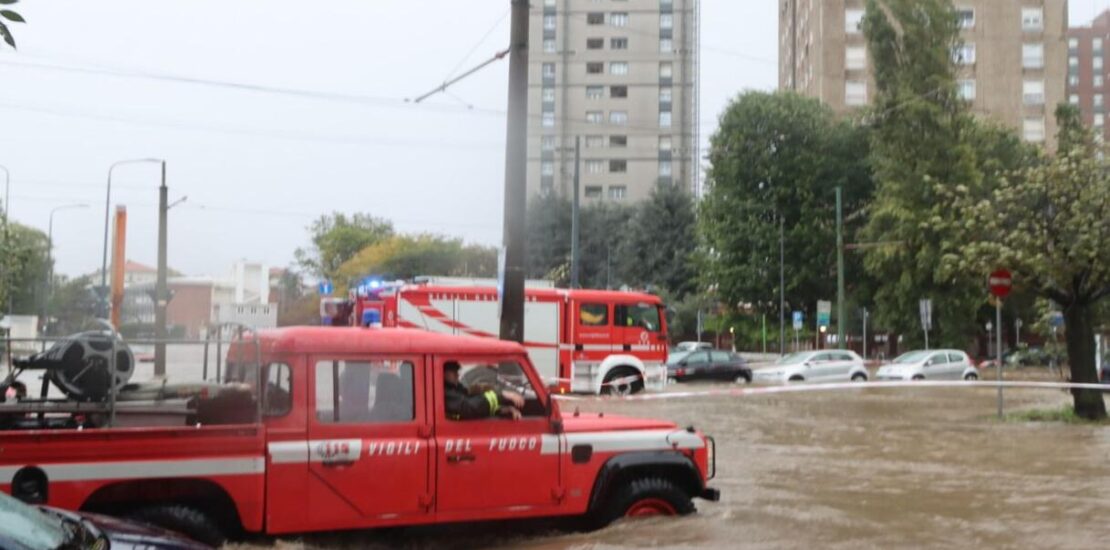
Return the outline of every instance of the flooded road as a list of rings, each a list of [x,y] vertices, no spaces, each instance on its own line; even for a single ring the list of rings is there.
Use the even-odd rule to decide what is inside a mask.
[[[717,438],[718,476],[711,484],[723,491],[721,503],[699,502],[696,516],[623,522],[594,533],[531,532],[506,526],[339,534],[263,542],[280,548],[455,547],[564,549],[569,548],[710,547],[758,548],[977,547],[1004,548],[1106,548],[1110,541],[1110,425],[1088,426],[994,420],[995,390],[924,388],[907,390],[867,389],[816,393],[625,402],[597,398],[562,403],[564,414],[589,411],[666,418],[702,429]],[[1069,396],[1057,391],[1007,390],[1007,411],[1066,405]],[[722,386],[686,385],[679,389],[708,389]]]

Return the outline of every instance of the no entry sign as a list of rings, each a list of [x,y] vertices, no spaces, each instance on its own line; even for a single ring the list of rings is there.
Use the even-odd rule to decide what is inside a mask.
[[[1012,285],[1012,275],[1007,269],[999,269],[990,274],[988,282],[991,294],[998,298],[1005,298],[1010,293]]]

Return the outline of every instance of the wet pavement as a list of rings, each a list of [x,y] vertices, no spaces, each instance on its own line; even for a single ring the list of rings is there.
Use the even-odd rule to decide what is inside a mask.
[[[509,525],[398,530],[321,535],[298,539],[262,540],[255,544],[283,548],[354,548],[379,547],[438,548],[637,548],[641,547],[792,548],[986,547],[993,548],[1106,548],[1110,541],[1110,425],[1074,425],[996,420],[994,389],[861,389],[848,391],[627,402],[594,398],[563,404],[564,413],[593,411],[672,419],[682,425],[693,424],[717,438],[718,476],[711,484],[724,492],[720,503],[696,501],[700,512],[690,517],[625,521],[593,533],[560,532]],[[1060,407],[1070,402],[1067,394],[1058,391],[1007,390],[1007,411]],[[678,389],[710,389],[721,385],[682,385]]]

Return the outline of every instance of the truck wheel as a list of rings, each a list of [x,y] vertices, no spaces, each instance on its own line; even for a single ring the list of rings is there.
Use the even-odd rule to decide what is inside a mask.
[[[606,376],[603,382],[602,393],[606,395],[631,395],[639,392],[644,389],[644,382],[642,377],[637,370],[629,367],[612,369]],[[634,380],[628,381],[616,382],[635,376]]]
[[[195,508],[183,505],[156,505],[134,511],[127,517],[183,534],[199,542],[215,547],[221,546],[227,539],[223,529],[209,516]]]
[[[609,523],[622,517],[631,518],[684,515],[694,512],[695,508],[690,496],[668,479],[653,477],[635,479],[615,492],[602,512],[604,522]]]

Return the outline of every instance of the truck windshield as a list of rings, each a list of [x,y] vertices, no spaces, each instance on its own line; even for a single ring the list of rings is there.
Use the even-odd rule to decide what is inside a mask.
[[[618,306],[618,318],[623,318],[623,324],[627,327],[639,327],[651,332],[660,332],[662,328],[660,320],[659,308],[654,305],[643,303]]]
[[[60,517],[52,516],[45,513],[34,507],[29,506],[5,494],[0,492],[0,541],[7,540],[14,541],[17,547],[36,548],[58,548],[63,546],[69,537],[66,526]]]

